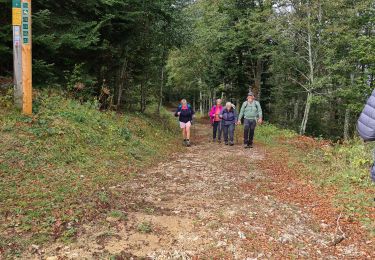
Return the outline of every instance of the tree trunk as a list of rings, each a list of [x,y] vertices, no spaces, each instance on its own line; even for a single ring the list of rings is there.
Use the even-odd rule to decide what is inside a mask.
[[[200,94],[199,98],[200,112],[201,115],[203,115],[203,97],[202,92],[200,89],[199,96]]]
[[[308,52],[309,78],[309,86],[307,98],[305,108],[304,114],[300,129],[300,134],[303,135],[305,134],[311,106],[313,95],[312,90],[313,92],[314,86],[314,73],[315,69],[314,68],[312,44],[312,37],[310,21],[311,17],[311,12],[309,8],[308,11],[308,20],[307,41]]]
[[[208,108],[212,107],[213,100],[213,96],[212,91],[209,91],[209,97],[207,98],[209,98],[208,102],[207,107],[210,107]]]
[[[140,108],[140,112],[143,113],[145,112],[146,108],[146,99],[145,94],[146,96],[145,91],[145,83],[146,82],[142,81],[141,86],[141,93]]]
[[[300,135],[304,135],[306,131],[306,128],[309,116],[311,106],[313,95],[311,92],[308,92],[305,108],[304,114],[300,129]]]
[[[344,140],[347,141],[349,140],[350,136],[349,137],[350,133],[350,109],[348,108],[347,107],[345,113],[344,130]]]
[[[297,100],[294,104],[294,108],[293,119],[294,123],[297,119],[298,121],[299,113],[299,104],[300,100],[298,98]]]
[[[253,91],[257,99],[260,100],[261,98],[261,83],[263,71],[263,63],[261,59],[259,58],[258,57],[256,67],[255,82]]]
[[[121,69],[120,75],[120,79],[118,93],[117,102],[116,107],[117,105],[117,110],[119,110],[121,105],[123,90],[123,88],[126,76],[127,66],[127,59],[125,59],[123,65]]]
[[[158,114],[160,114],[160,110],[163,104],[163,96],[164,80],[164,66],[162,66],[161,71],[161,78],[160,91],[159,96],[160,94],[158,106],[158,111],[157,109]]]

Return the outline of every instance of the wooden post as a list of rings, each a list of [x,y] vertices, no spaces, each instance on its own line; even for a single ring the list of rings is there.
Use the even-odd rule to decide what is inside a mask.
[[[13,35],[14,69],[14,103],[17,108],[22,109],[23,104],[22,81],[22,41],[21,37],[22,15],[21,0],[12,0],[12,15]]]
[[[22,60],[22,75],[23,97],[23,113],[27,115],[32,115],[32,67],[31,48],[32,44],[31,29],[31,0],[22,0]]]
[[[14,59],[14,95],[15,105],[22,110],[25,115],[32,115],[32,60],[31,51],[32,47],[31,34],[31,0],[12,0],[13,12],[13,37]]]

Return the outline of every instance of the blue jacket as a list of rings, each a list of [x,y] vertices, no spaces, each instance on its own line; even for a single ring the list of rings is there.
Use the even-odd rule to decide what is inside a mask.
[[[232,108],[232,109],[228,111],[227,108],[224,108],[222,111],[220,116],[222,119],[223,124],[227,126],[228,125],[235,124],[237,121],[237,115],[236,110]]]
[[[368,100],[359,118],[357,125],[357,129],[360,136],[362,137],[364,141],[375,141],[375,89],[372,94]]]

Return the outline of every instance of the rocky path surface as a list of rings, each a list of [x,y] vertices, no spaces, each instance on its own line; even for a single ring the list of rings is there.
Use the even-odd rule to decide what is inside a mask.
[[[331,224],[310,215],[301,205],[293,205],[279,200],[277,196],[264,195],[270,181],[268,174],[259,169],[258,162],[266,159],[262,149],[257,148],[244,150],[239,144],[233,147],[210,143],[208,134],[210,130],[208,125],[198,125],[195,144],[183,152],[174,155],[158,165],[138,175],[128,183],[114,187],[130,195],[124,198],[131,206],[126,214],[126,218],[109,217],[105,220],[82,227],[83,231],[72,245],[54,244],[43,249],[43,254],[31,256],[36,259],[123,259],[373,259],[370,253],[363,252],[358,245],[332,245],[337,234],[326,227]]]

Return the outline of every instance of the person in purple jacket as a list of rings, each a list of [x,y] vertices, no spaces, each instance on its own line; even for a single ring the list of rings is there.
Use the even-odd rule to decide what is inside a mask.
[[[374,90],[371,95],[366,104],[360,116],[357,124],[357,128],[358,132],[362,139],[366,142],[371,141],[375,141],[375,90]],[[375,164],[374,164],[371,169],[371,177],[374,182],[375,182]]]
[[[227,102],[225,107],[222,111],[220,115],[220,117],[222,120],[222,125],[224,136],[225,145],[228,145],[233,146],[234,144],[234,138],[235,126],[237,122],[237,114],[234,106],[231,102]],[[228,140],[229,138],[229,142],[228,144]]]

